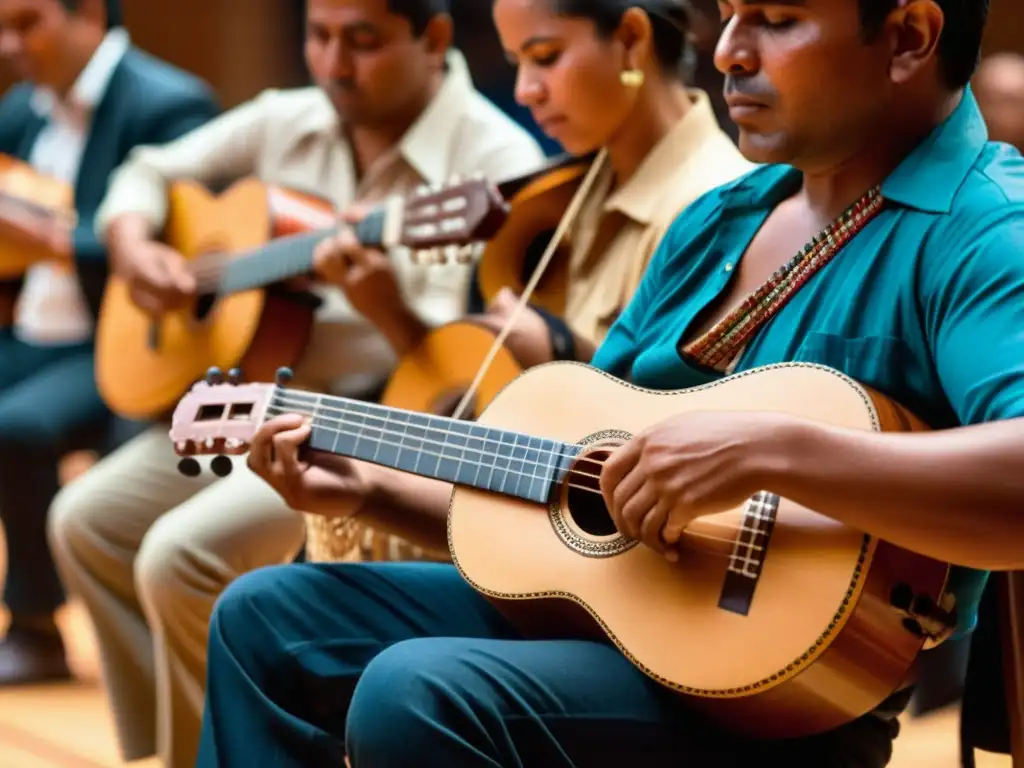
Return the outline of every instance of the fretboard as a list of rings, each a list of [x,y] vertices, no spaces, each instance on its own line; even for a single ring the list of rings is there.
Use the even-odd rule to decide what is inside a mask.
[[[540,503],[546,503],[571,466],[580,449],[577,445],[459,420],[409,411],[353,400],[278,387],[269,403],[266,418],[288,413],[299,413],[310,417],[312,429],[310,444],[311,449],[358,459],[410,473]]]
[[[313,267],[313,253],[317,244],[336,231],[332,228],[317,230],[276,239],[257,249],[235,257],[226,264],[218,285],[218,295],[223,296],[268,286],[278,282],[310,273]],[[366,247],[378,247],[382,245],[385,212],[381,208],[372,212],[354,226],[355,236]]]

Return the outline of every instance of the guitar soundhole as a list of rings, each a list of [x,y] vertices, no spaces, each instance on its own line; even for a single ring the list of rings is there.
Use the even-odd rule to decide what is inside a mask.
[[[569,487],[566,498],[569,513],[576,526],[588,535],[596,537],[605,537],[615,535],[617,530],[601,495],[590,490],[576,487]]]
[[[599,486],[601,466],[612,449],[630,438],[630,434],[617,430],[607,430],[587,436],[577,444],[585,448],[576,458],[570,471],[563,482],[559,498],[549,506],[549,518],[557,535],[563,543],[578,554],[588,557],[609,557],[621,554],[636,546],[636,542],[618,531],[604,503]]]
[[[212,311],[215,305],[217,296],[214,294],[205,294],[197,297],[194,312],[194,317],[196,321],[201,322],[205,320]]]

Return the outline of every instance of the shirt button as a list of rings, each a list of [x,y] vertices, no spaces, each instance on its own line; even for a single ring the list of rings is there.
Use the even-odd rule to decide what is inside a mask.
[[[731,272],[733,269],[733,263],[729,262],[725,264],[724,269],[725,272]]]

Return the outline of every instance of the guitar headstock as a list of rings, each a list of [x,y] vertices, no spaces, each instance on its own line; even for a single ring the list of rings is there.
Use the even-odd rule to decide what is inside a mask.
[[[230,462],[225,456],[246,454],[255,434],[263,422],[277,385],[264,383],[241,383],[241,373],[236,370],[230,371],[226,379],[219,369],[211,368],[205,380],[196,383],[180,400],[174,411],[169,435],[177,455],[186,458],[178,465],[183,474],[194,476],[199,473],[195,456],[217,456],[211,468],[218,475],[230,472]]]
[[[507,218],[509,206],[494,184],[480,175],[466,181],[456,177],[440,187],[421,187],[412,195],[403,199],[397,241],[411,249],[417,262],[444,263],[448,261],[470,263],[478,256],[484,243],[496,234]]]

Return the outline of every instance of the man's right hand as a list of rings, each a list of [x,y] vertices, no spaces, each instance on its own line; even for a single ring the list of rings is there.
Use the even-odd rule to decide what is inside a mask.
[[[129,236],[127,232],[119,236],[115,221],[109,241],[110,252],[114,270],[128,285],[131,300],[144,311],[154,316],[185,307],[195,296],[197,287],[196,279],[187,267],[187,262],[181,254],[164,244],[137,234]]]

